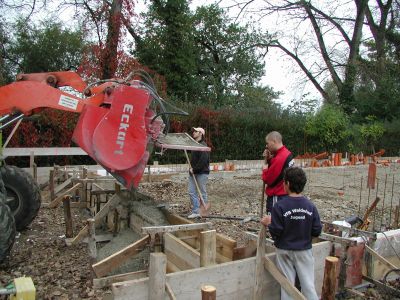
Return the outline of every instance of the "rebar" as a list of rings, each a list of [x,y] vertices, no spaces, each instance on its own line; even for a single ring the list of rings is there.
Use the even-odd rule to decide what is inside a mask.
[[[380,223],[380,227],[379,229],[381,232],[382,228],[382,224],[384,212],[385,206],[386,189],[387,185],[387,177],[388,177],[386,173],[385,175],[384,192],[382,202],[382,209]]]
[[[360,216],[361,208],[362,193],[363,181],[363,176],[361,176],[361,182],[360,187],[361,185],[360,190],[360,197],[358,205],[358,216]]]
[[[375,223],[376,219],[377,206],[375,206],[373,216],[373,231],[376,231]],[[375,199],[378,198],[379,184],[379,180],[377,177],[376,182],[376,194]]]

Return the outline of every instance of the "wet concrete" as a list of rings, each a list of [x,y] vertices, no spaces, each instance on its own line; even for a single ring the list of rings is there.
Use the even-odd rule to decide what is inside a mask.
[[[126,225],[122,226],[123,229],[109,242],[98,248],[98,261],[99,261],[117,252],[130,245],[141,238],[142,235],[127,226],[131,218],[134,218],[143,226],[169,225],[163,213],[156,205],[152,199],[139,193],[132,194],[132,193],[126,191],[118,194],[121,202],[117,210],[121,211],[121,210],[129,212],[125,214],[126,220],[122,214],[121,222],[126,223]],[[147,245],[141,252],[137,254],[122,265],[106,276],[148,269],[150,249]]]

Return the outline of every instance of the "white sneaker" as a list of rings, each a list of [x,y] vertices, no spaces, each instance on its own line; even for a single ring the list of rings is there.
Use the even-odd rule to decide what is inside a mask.
[[[200,218],[200,214],[196,213],[193,213],[188,216],[186,217],[189,219],[191,219]]]

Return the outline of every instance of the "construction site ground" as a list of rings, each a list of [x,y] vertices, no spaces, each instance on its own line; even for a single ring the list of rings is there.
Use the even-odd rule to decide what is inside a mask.
[[[9,259],[0,266],[0,285],[5,285],[17,277],[30,276],[36,285],[38,299],[102,299],[112,298],[110,289],[96,290],[92,289],[92,275],[86,243],[68,247],[65,243],[65,229],[63,208],[49,209],[44,206],[37,217],[27,230],[19,233]],[[393,163],[388,166],[378,165],[378,188],[373,190],[365,188],[368,166],[361,165],[357,166],[305,169],[308,176],[308,182],[305,192],[315,203],[323,221],[340,220],[360,212],[361,216],[369,203],[373,201],[377,195],[384,199],[384,206],[379,206],[376,214],[372,217],[380,227],[388,227],[395,214],[389,210],[399,204],[400,198],[399,172],[400,164]],[[253,220],[242,224],[239,220],[229,220],[229,217],[259,216],[262,191],[261,170],[246,170],[248,171],[218,172],[211,172],[208,187],[208,193],[211,204],[211,215],[228,217],[227,219],[210,218],[205,220],[213,223],[215,230],[237,240],[238,246],[246,244],[245,231],[259,228],[259,223]],[[191,211],[187,188],[188,174],[175,174],[158,181],[155,175],[151,182],[142,182],[138,191],[150,196],[158,203],[167,205],[168,209],[180,215],[188,215]],[[80,231],[89,216],[88,210],[73,208],[74,234]],[[369,299],[383,299],[381,294],[371,290]],[[42,195],[46,203],[46,190]]]

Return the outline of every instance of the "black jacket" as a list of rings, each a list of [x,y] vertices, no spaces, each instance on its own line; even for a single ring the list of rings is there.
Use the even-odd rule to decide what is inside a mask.
[[[210,158],[209,152],[201,151],[192,151],[191,155],[191,159],[190,161],[192,169],[194,174],[209,174]],[[204,141],[200,144],[207,146],[207,145]]]

